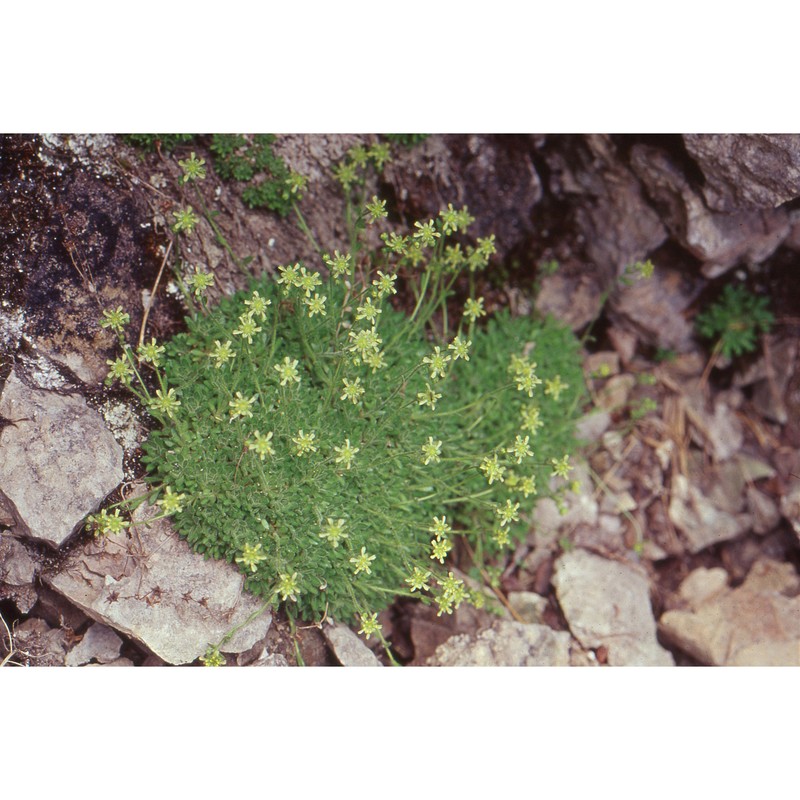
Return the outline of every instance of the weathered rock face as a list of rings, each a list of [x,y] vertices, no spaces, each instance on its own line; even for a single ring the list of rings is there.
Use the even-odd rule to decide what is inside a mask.
[[[343,624],[337,624],[323,629],[324,635],[342,666],[381,666],[376,656],[355,632]]]
[[[44,620],[33,618],[26,621],[14,629],[14,651],[12,655],[13,662],[25,666],[64,666],[66,652],[68,647],[67,634],[63,629],[51,628]]]
[[[426,661],[429,666],[569,666],[572,650],[579,654],[580,648],[567,632],[555,631],[544,625],[519,623],[510,621],[499,621],[489,628],[481,631],[475,635],[461,634],[454,636],[438,647],[434,655]]]
[[[412,150],[398,153],[388,165],[385,176],[394,193],[399,211],[413,220],[434,217],[451,202],[456,209],[466,204],[475,219],[475,236],[495,234],[499,260],[518,247],[536,230],[535,207],[542,198],[543,186],[533,161],[536,142],[533,137],[512,135],[449,135],[430,137]]]
[[[15,531],[58,547],[80,528],[86,515],[97,509],[102,500],[123,480],[122,450],[104,424],[99,414],[89,407],[83,397],[42,390],[24,382],[15,370],[7,378],[0,402],[0,415],[6,422],[0,433],[0,503],[5,503],[15,520]]]
[[[642,666],[670,666],[674,663],[670,654],[659,645],[656,639],[656,623],[651,611],[648,580],[641,571],[626,563],[608,560],[580,548],[561,556],[556,563],[556,570],[553,580],[559,602],[573,634],[584,648],[598,648],[604,645],[608,650],[608,664],[613,665]]]
[[[221,648],[223,652],[238,653],[249,649],[266,636],[271,623],[271,615],[262,609],[265,604],[243,590],[243,577],[237,569],[223,561],[207,560],[191,551],[187,543],[178,537],[168,520],[151,521],[157,510],[145,503],[134,512],[132,528],[99,541],[89,541],[73,550],[57,571],[43,574],[44,580],[92,618],[136,640],[168,663],[181,664],[192,662],[205,653],[208,644],[218,644],[236,626],[242,626]]]
[[[547,150],[546,159],[551,172],[550,191],[573,201],[575,208],[575,223],[585,247],[585,254],[594,267],[607,277],[615,277],[637,260],[643,260],[666,240],[667,232],[661,219],[644,194],[639,180],[626,164],[609,135],[589,135],[559,148],[558,136],[547,143],[553,148]]]
[[[648,344],[684,353],[694,346],[694,329],[687,315],[688,308],[697,296],[699,286],[698,281],[683,272],[665,266],[647,280],[636,281],[633,285],[619,289],[614,295],[610,305],[612,319],[624,329],[633,330],[639,339]]]
[[[782,209],[764,208],[733,209],[727,212],[716,212],[708,209],[701,194],[691,185],[688,177],[669,155],[657,148],[636,144],[632,149],[631,163],[655,206],[661,210],[663,219],[671,234],[681,245],[704,264],[703,271],[709,278],[721,274],[740,261],[759,263],[769,257],[790,233],[788,213]]]
[[[13,355],[24,335],[44,353],[66,364],[88,383],[100,382],[107,372],[106,359],[114,356],[115,337],[98,326],[101,309],[122,304],[129,310],[134,324],[141,321],[141,289],[152,284],[159,265],[158,238],[144,192],[131,191],[122,171],[114,165],[113,137],[75,137],[86,141],[81,154],[56,138],[49,142],[39,137],[1,137],[0,151],[0,218],[0,311],[9,316],[0,325],[2,348]]]
[[[796,135],[729,134],[713,135],[690,134],[682,136],[687,149],[703,172],[705,183],[702,192],[709,209],[727,213],[744,208],[774,208],[800,195],[800,138]]]
[[[13,536],[6,532],[0,532],[0,599],[8,597],[14,602],[18,609],[24,613],[29,612],[39,598],[34,586],[35,570],[35,563],[28,553],[24,545]]]
[[[65,662],[66,666],[80,666],[95,662],[102,664],[109,664],[118,660],[123,642],[113,630],[96,622],[88,628],[80,642],[68,652]]]
[[[721,569],[706,570],[702,568],[694,571],[685,579],[679,591],[688,608],[664,612],[659,622],[659,628],[664,638],[705,664],[720,666],[728,665],[751,666],[800,666],[800,580],[791,564],[762,560],[753,566],[744,583],[736,589],[729,589],[725,572]]]

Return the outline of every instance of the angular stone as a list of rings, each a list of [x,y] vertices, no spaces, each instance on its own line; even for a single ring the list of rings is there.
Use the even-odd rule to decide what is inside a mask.
[[[730,458],[740,450],[744,440],[744,435],[742,423],[729,404],[720,398],[715,401],[712,412],[707,410],[705,399],[698,389],[692,388],[686,391],[686,413],[701,444],[707,442],[716,461],[724,461]]]
[[[790,420],[784,397],[779,387],[767,380],[763,380],[755,383],[752,399],[754,410],[760,415],[781,425],[786,425]],[[785,388],[790,376],[784,371],[781,382]]]
[[[41,619],[30,618],[14,629],[14,652],[12,656],[12,660],[25,666],[64,666],[67,635],[63,629],[52,628]]]
[[[38,599],[38,594],[33,584],[35,577],[35,565],[24,545],[8,533],[0,531],[0,598],[10,597],[19,610],[25,613],[29,612]]]
[[[65,664],[69,666],[81,666],[94,660],[100,664],[109,664],[119,658],[121,648],[123,643],[121,638],[111,629],[96,622],[88,628],[80,642],[67,653]]]
[[[662,210],[662,218],[675,239],[698,259],[704,262],[703,273],[710,278],[722,274],[742,259],[759,264],[773,253],[790,232],[788,213],[784,209],[763,208],[748,210],[734,209],[725,213],[709,210],[702,196],[692,187],[683,171],[667,153],[655,147],[637,144],[632,149],[631,162],[634,169],[644,183],[651,198]]]
[[[580,199],[575,211],[575,222],[585,240],[586,258],[606,275],[617,276],[628,266],[645,258],[666,240],[667,233],[660,216],[644,196],[640,182],[624,161],[610,135],[589,135],[584,137],[570,149],[569,145],[546,155],[550,172],[550,190],[556,194],[575,195]]]
[[[737,514],[744,510],[746,503],[746,492],[747,482],[740,465],[732,458],[705,471],[713,481],[708,490],[708,496],[710,500],[717,508],[731,514]],[[702,467],[696,471],[702,472]],[[690,471],[690,478],[694,477]]]
[[[776,665],[800,666],[800,597],[796,596],[800,582],[791,564],[762,560],[754,565],[743,584],[735,589],[720,587],[715,575],[713,588],[703,593],[696,588],[685,590],[684,586],[690,579],[696,584],[705,582],[708,578],[698,578],[693,571],[684,582],[679,593],[692,597],[691,609],[674,610],[664,613],[659,622],[659,629],[663,637],[704,664],[719,666],[730,665],[768,666]],[[710,580],[712,571],[704,570]]]
[[[780,506],[780,510],[782,515],[791,525],[800,540],[800,481],[793,481],[781,499]]]
[[[728,573],[721,567],[708,568],[700,567],[689,574],[680,585],[678,592],[681,598],[687,602],[691,608],[697,609],[713,597],[727,589],[728,583]]]
[[[766,381],[771,378],[774,382],[774,387],[776,395],[783,395],[791,375],[791,370],[780,369],[780,365],[793,364],[797,356],[799,342],[797,338],[786,336],[779,338],[780,334],[776,332],[770,335],[768,349],[769,359],[759,349],[758,358],[746,367],[736,371],[733,377],[733,385],[737,387],[749,386],[760,381]]]
[[[768,463],[758,458],[749,455],[745,453],[738,453],[734,455],[733,460],[738,466],[745,481],[751,482],[775,477],[776,471],[774,467]]]
[[[748,509],[752,516],[753,522],[753,530],[760,535],[765,535],[775,528],[781,520],[781,514],[778,505],[773,499],[753,486],[748,486],[746,490]]]
[[[585,357],[583,366],[587,379],[596,378],[603,379],[619,373],[620,369],[620,363],[619,354],[615,351],[609,350],[589,354]]]
[[[35,564],[25,547],[14,537],[7,533],[0,532],[0,584],[5,583],[20,586],[32,583],[35,576]]]
[[[508,592],[507,599],[510,606],[524,623],[543,624],[543,615],[547,607],[547,599],[541,595],[534,592],[520,591]]]
[[[575,426],[575,435],[578,440],[589,443],[597,441],[608,429],[611,423],[611,416],[608,411],[596,409],[582,416],[577,422]]]
[[[568,632],[554,630],[544,625],[530,624],[501,620],[474,635],[460,634],[452,637],[437,648],[434,655],[425,662],[430,666],[569,666],[571,648],[579,649]]]
[[[266,667],[283,667],[290,666],[285,656],[280,653],[271,653],[263,643],[259,643],[249,651],[236,656],[236,666]]]
[[[640,570],[624,562],[608,560],[582,549],[577,549],[562,555],[557,561],[553,582],[560,605],[572,633],[584,648],[593,649],[604,646],[608,649],[608,664],[613,665],[646,666],[670,666],[674,663],[671,655],[658,644],[656,637],[656,624],[651,611],[649,580]]]
[[[536,541],[540,544],[556,538],[564,531],[580,524],[592,526],[598,522],[598,504],[592,489],[593,484],[587,466],[579,461],[569,477],[580,482],[580,487],[577,494],[570,492],[566,495],[565,502],[567,513],[563,515],[559,513],[558,507],[552,498],[544,497],[536,504],[532,515]]]
[[[608,412],[619,411],[627,402],[631,391],[636,383],[636,378],[630,374],[627,373],[611,377],[602,388],[598,391],[596,404],[600,408]]]
[[[638,336],[650,345],[679,352],[686,352],[694,347],[694,328],[684,314],[698,293],[698,281],[677,270],[659,267],[648,280],[636,280],[632,285],[620,288],[614,295],[611,303],[612,319],[622,315],[621,325],[626,326],[632,323]]]
[[[323,628],[324,635],[342,666],[383,666],[375,655],[358,635],[343,623]]]
[[[750,529],[752,524],[749,514],[732,514],[718,508],[711,501],[697,486],[690,483],[686,476],[676,472],[672,478],[669,511],[670,520],[685,536],[688,541],[691,552],[696,553],[710,546],[736,538]]]
[[[102,500],[123,480],[123,451],[98,415],[81,397],[28,388],[12,370],[0,400],[0,415],[11,422],[0,430],[0,497],[4,497],[16,521],[15,530],[56,547],[62,544],[82,526],[86,515],[97,509]]]
[[[746,208],[774,208],[800,195],[800,137],[793,134],[684,134],[683,139],[687,149],[703,173],[705,180],[702,191],[709,208],[725,212]]]
[[[589,276],[576,267],[564,266],[556,274],[544,276],[541,281],[540,289],[536,296],[535,305],[537,311],[543,315],[551,314],[574,330],[580,329],[596,318],[602,310],[603,300],[603,288],[596,276]]]
[[[49,584],[94,619],[138,641],[168,663],[181,664],[192,662],[205,653],[208,645],[218,643],[235,627],[243,625],[221,649],[228,653],[238,653],[248,649],[265,636],[271,623],[271,614],[264,609],[264,602],[244,591],[242,573],[224,561],[207,559],[191,551],[188,544],[177,535],[169,520],[162,519],[143,524],[157,514],[157,509],[144,502],[135,512],[130,530],[110,535],[99,541],[91,540],[72,550],[55,574],[42,575]]]
[[[632,361],[635,355],[638,344],[638,337],[635,332],[619,325],[611,325],[607,331],[608,337],[624,365],[629,365]]]

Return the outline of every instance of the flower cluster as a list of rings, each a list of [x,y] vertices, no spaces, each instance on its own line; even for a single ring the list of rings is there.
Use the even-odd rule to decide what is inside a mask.
[[[215,283],[214,275],[195,266],[182,280],[195,312],[187,331],[165,346],[153,339],[109,363],[109,378],[129,385],[162,428],[151,431],[143,456],[160,510],[198,552],[236,564],[245,577],[247,589],[274,604],[283,603],[293,619],[359,621],[361,635],[383,637],[377,615],[398,595],[420,597],[444,615],[483,595],[468,591],[455,566],[462,552],[486,558],[526,534],[530,511],[539,495],[556,497],[567,489],[572,443],[570,426],[580,395],[581,369],[572,332],[551,322],[487,312],[479,273],[497,253],[494,236],[470,239],[471,214],[450,204],[437,215],[418,220],[406,232],[391,231],[386,200],[363,195],[365,169],[382,167],[390,155],[384,144],[352,149],[335,173],[347,193],[352,228],[348,250],[319,251],[317,263],[289,263],[211,309],[204,296]],[[118,513],[102,512],[93,520],[99,532],[120,532],[128,523]],[[101,324],[123,337],[129,316],[120,308],[105,313]],[[199,220],[190,207],[175,213],[175,233],[190,234]],[[194,155],[181,162],[185,184],[202,178],[203,162]],[[306,183],[290,175],[284,191],[299,195]],[[225,662],[218,649],[211,646],[203,663]],[[371,253],[367,236],[379,236],[384,246]]]

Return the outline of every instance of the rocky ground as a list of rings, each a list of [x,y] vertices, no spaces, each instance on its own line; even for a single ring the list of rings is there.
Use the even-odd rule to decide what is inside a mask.
[[[463,608],[449,618],[419,604],[398,603],[383,614],[384,629],[401,663],[420,665],[799,665],[800,655],[800,371],[797,263],[800,249],[800,136],[485,136],[445,135],[399,151],[374,189],[407,219],[429,218],[449,203],[469,205],[478,235],[497,234],[496,300],[529,311],[534,283],[537,309],[563,318],[586,339],[585,372],[593,401],[579,427],[587,446],[579,469],[583,487],[562,517],[548,500],[538,504],[528,537],[502,565],[502,617]],[[238,570],[193,554],[165,521],[97,540],[83,529],[83,519],[109,497],[133,496],[141,485],[139,446],[149,424],[123,392],[103,387],[107,360],[116,356],[114,336],[96,325],[102,309],[124,305],[137,331],[148,308],[148,331],[160,340],[181,328],[182,307],[157,277],[167,256],[169,213],[182,204],[177,158],[160,152],[143,156],[114,136],[3,136],[0,142],[0,617],[0,662],[7,665],[192,665],[226,630],[241,626],[223,650],[230,665],[383,664],[387,658],[344,626],[306,627],[292,637],[285,621],[244,592]],[[234,252],[259,272],[312,255],[307,239],[291,220],[244,208],[235,189],[212,174],[202,190]],[[726,282],[741,280],[768,297],[777,321],[754,355],[731,362],[714,359],[694,334],[693,319]],[[341,199],[329,176],[330,165],[365,136],[286,136],[277,148],[291,168],[311,178],[303,209],[314,233],[329,249],[344,248]],[[215,270],[217,296],[244,286],[244,272],[203,224],[190,258]],[[654,277],[625,288],[616,281],[630,263],[649,258],[655,265]],[[537,274],[536,265],[555,258],[561,266],[555,274]],[[153,512],[144,504],[134,522]]]

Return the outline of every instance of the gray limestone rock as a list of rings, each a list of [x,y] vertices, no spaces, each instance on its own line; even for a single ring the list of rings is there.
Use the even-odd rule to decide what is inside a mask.
[[[541,595],[534,592],[526,591],[513,591],[508,593],[507,599],[510,606],[522,621],[526,623],[543,624],[543,616],[544,612],[547,607],[547,599]]]
[[[568,632],[554,630],[544,625],[522,623],[502,620],[475,634],[460,634],[452,637],[437,648],[434,655],[425,662],[430,666],[569,666],[571,662],[571,650],[581,651]]]
[[[604,273],[614,278],[630,265],[645,258],[666,240],[667,232],[661,219],[644,194],[639,179],[623,161],[610,135],[586,135],[574,148],[574,152],[564,149],[547,154],[551,191],[558,195],[574,196],[581,200],[575,211],[575,221],[585,240],[586,256]]]
[[[32,583],[35,575],[35,564],[22,543],[6,532],[0,532],[0,584],[4,583],[19,586]]]
[[[551,314],[574,330],[580,329],[597,317],[602,312],[603,298],[603,288],[597,276],[587,275],[580,265],[566,265],[553,275],[546,275],[542,278],[540,289],[536,296],[535,305],[537,311],[544,315]]]
[[[611,301],[611,318],[623,326],[632,326],[638,337],[651,345],[680,352],[686,352],[694,348],[694,327],[687,317],[687,310],[698,293],[699,283],[681,271],[659,267],[648,280],[635,280],[630,286],[620,287],[614,294]]]
[[[687,602],[688,608],[668,611],[659,620],[659,629],[663,637],[704,664],[720,666],[728,665],[753,666],[800,666],[800,581],[792,565],[764,559],[755,563],[742,585],[734,590],[727,586],[723,570],[696,569],[682,583],[680,593]]]
[[[267,667],[285,667],[290,666],[285,656],[279,653],[270,653],[268,649],[265,645],[261,644],[256,646],[246,653],[243,653],[236,656],[236,666]]]
[[[703,173],[705,181],[702,191],[708,207],[718,211],[729,212],[744,208],[774,208],[800,195],[800,136],[793,134],[766,135],[762,134],[685,134],[683,139],[687,149]]]
[[[703,272],[708,277],[714,277],[725,272],[741,260],[759,264],[771,255],[790,233],[788,213],[782,209],[774,209],[770,206],[751,209],[730,208],[724,211],[710,210],[701,194],[693,188],[684,172],[666,152],[654,147],[636,144],[632,149],[631,159],[633,168],[641,179],[654,203],[662,210],[662,218],[675,239],[697,258],[704,262]]]
[[[34,606],[38,598],[38,594],[33,584],[35,576],[35,565],[24,545],[11,535],[5,532],[0,532],[0,598],[10,597],[21,612],[26,613]]]
[[[799,539],[800,539],[800,481],[794,479],[781,499],[780,504],[780,511],[783,517],[789,522]]]
[[[728,586],[728,573],[722,567],[706,568],[703,567],[696,569],[685,578],[680,587],[678,592],[681,598],[688,603],[690,608],[696,610],[713,598],[726,590]]]
[[[14,629],[14,646],[13,661],[24,666],[64,666],[67,646],[67,634],[63,629],[50,627],[45,621],[37,618],[30,618]]]
[[[691,552],[696,553],[712,545],[736,538],[747,531],[752,527],[752,521],[748,513],[737,514],[721,509],[697,486],[680,473],[674,473],[671,485],[671,496],[668,511],[670,520],[684,535],[688,541]]]
[[[598,521],[598,503],[593,491],[593,485],[589,470],[585,463],[577,462],[575,468],[570,474],[570,480],[579,480],[580,486],[577,493],[568,492],[565,498],[566,513],[562,515],[553,499],[547,497],[541,498],[534,508],[532,519],[536,542],[540,544],[555,540],[565,531],[574,529],[579,524],[594,526]]]
[[[96,622],[88,628],[80,642],[67,653],[66,660],[66,666],[81,666],[95,660],[98,664],[110,664],[119,659],[120,651],[123,643],[121,638],[111,629]]]
[[[342,666],[382,666],[376,656],[359,636],[347,626],[342,624],[338,624],[323,628],[324,635]]]
[[[578,440],[589,443],[596,442],[607,431],[611,424],[611,416],[608,411],[604,411],[599,409],[593,409],[578,420],[575,426],[575,435]]]
[[[699,444],[707,443],[710,447],[713,456],[716,461],[724,461],[733,456],[741,449],[744,439],[743,425],[731,404],[718,395],[710,412],[707,408],[705,398],[700,390],[694,387],[688,387],[685,393],[686,403],[686,413],[692,425],[692,432]]]
[[[656,637],[656,624],[651,609],[648,580],[641,570],[622,561],[608,560],[582,549],[576,549],[561,556],[556,562],[553,583],[560,604],[572,633],[585,649],[595,649],[604,645],[608,651],[608,664],[613,665],[640,666],[670,666],[674,663],[671,655],[658,644]]]
[[[757,534],[764,535],[768,533],[776,527],[780,521],[781,515],[778,505],[773,499],[753,486],[747,486],[746,493],[748,509],[753,519],[753,529]]]
[[[596,403],[597,407],[609,413],[618,412],[627,404],[629,396],[636,383],[636,379],[634,375],[626,373],[614,376],[608,379],[603,387],[598,390]]]
[[[148,521],[157,511],[145,502],[135,511],[131,528],[98,541],[91,540],[73,550],[55,573],[42,575],[49,584],[94,619],[138,641],[169,664],[190,663],[204,654],[209,643],[217,643],[236,626],[242,626],[220,650],[229,653],[245,652],[266,635],[272,618],[262,602],[243,590],[243,575],[233,566],[223,561],[206,559],[190,550],[189,545],[179,537],[168,520]]]
[[[11,422],[0,429],[0,496],[16,520],[15,530],[56,547],[61,545],[82,526],[85,516],[96,509],[100,503],[123,479],[123,452],[96,412],[88,406],[84,398],[28,387],[12,370],[0,399],[0,416]]]

